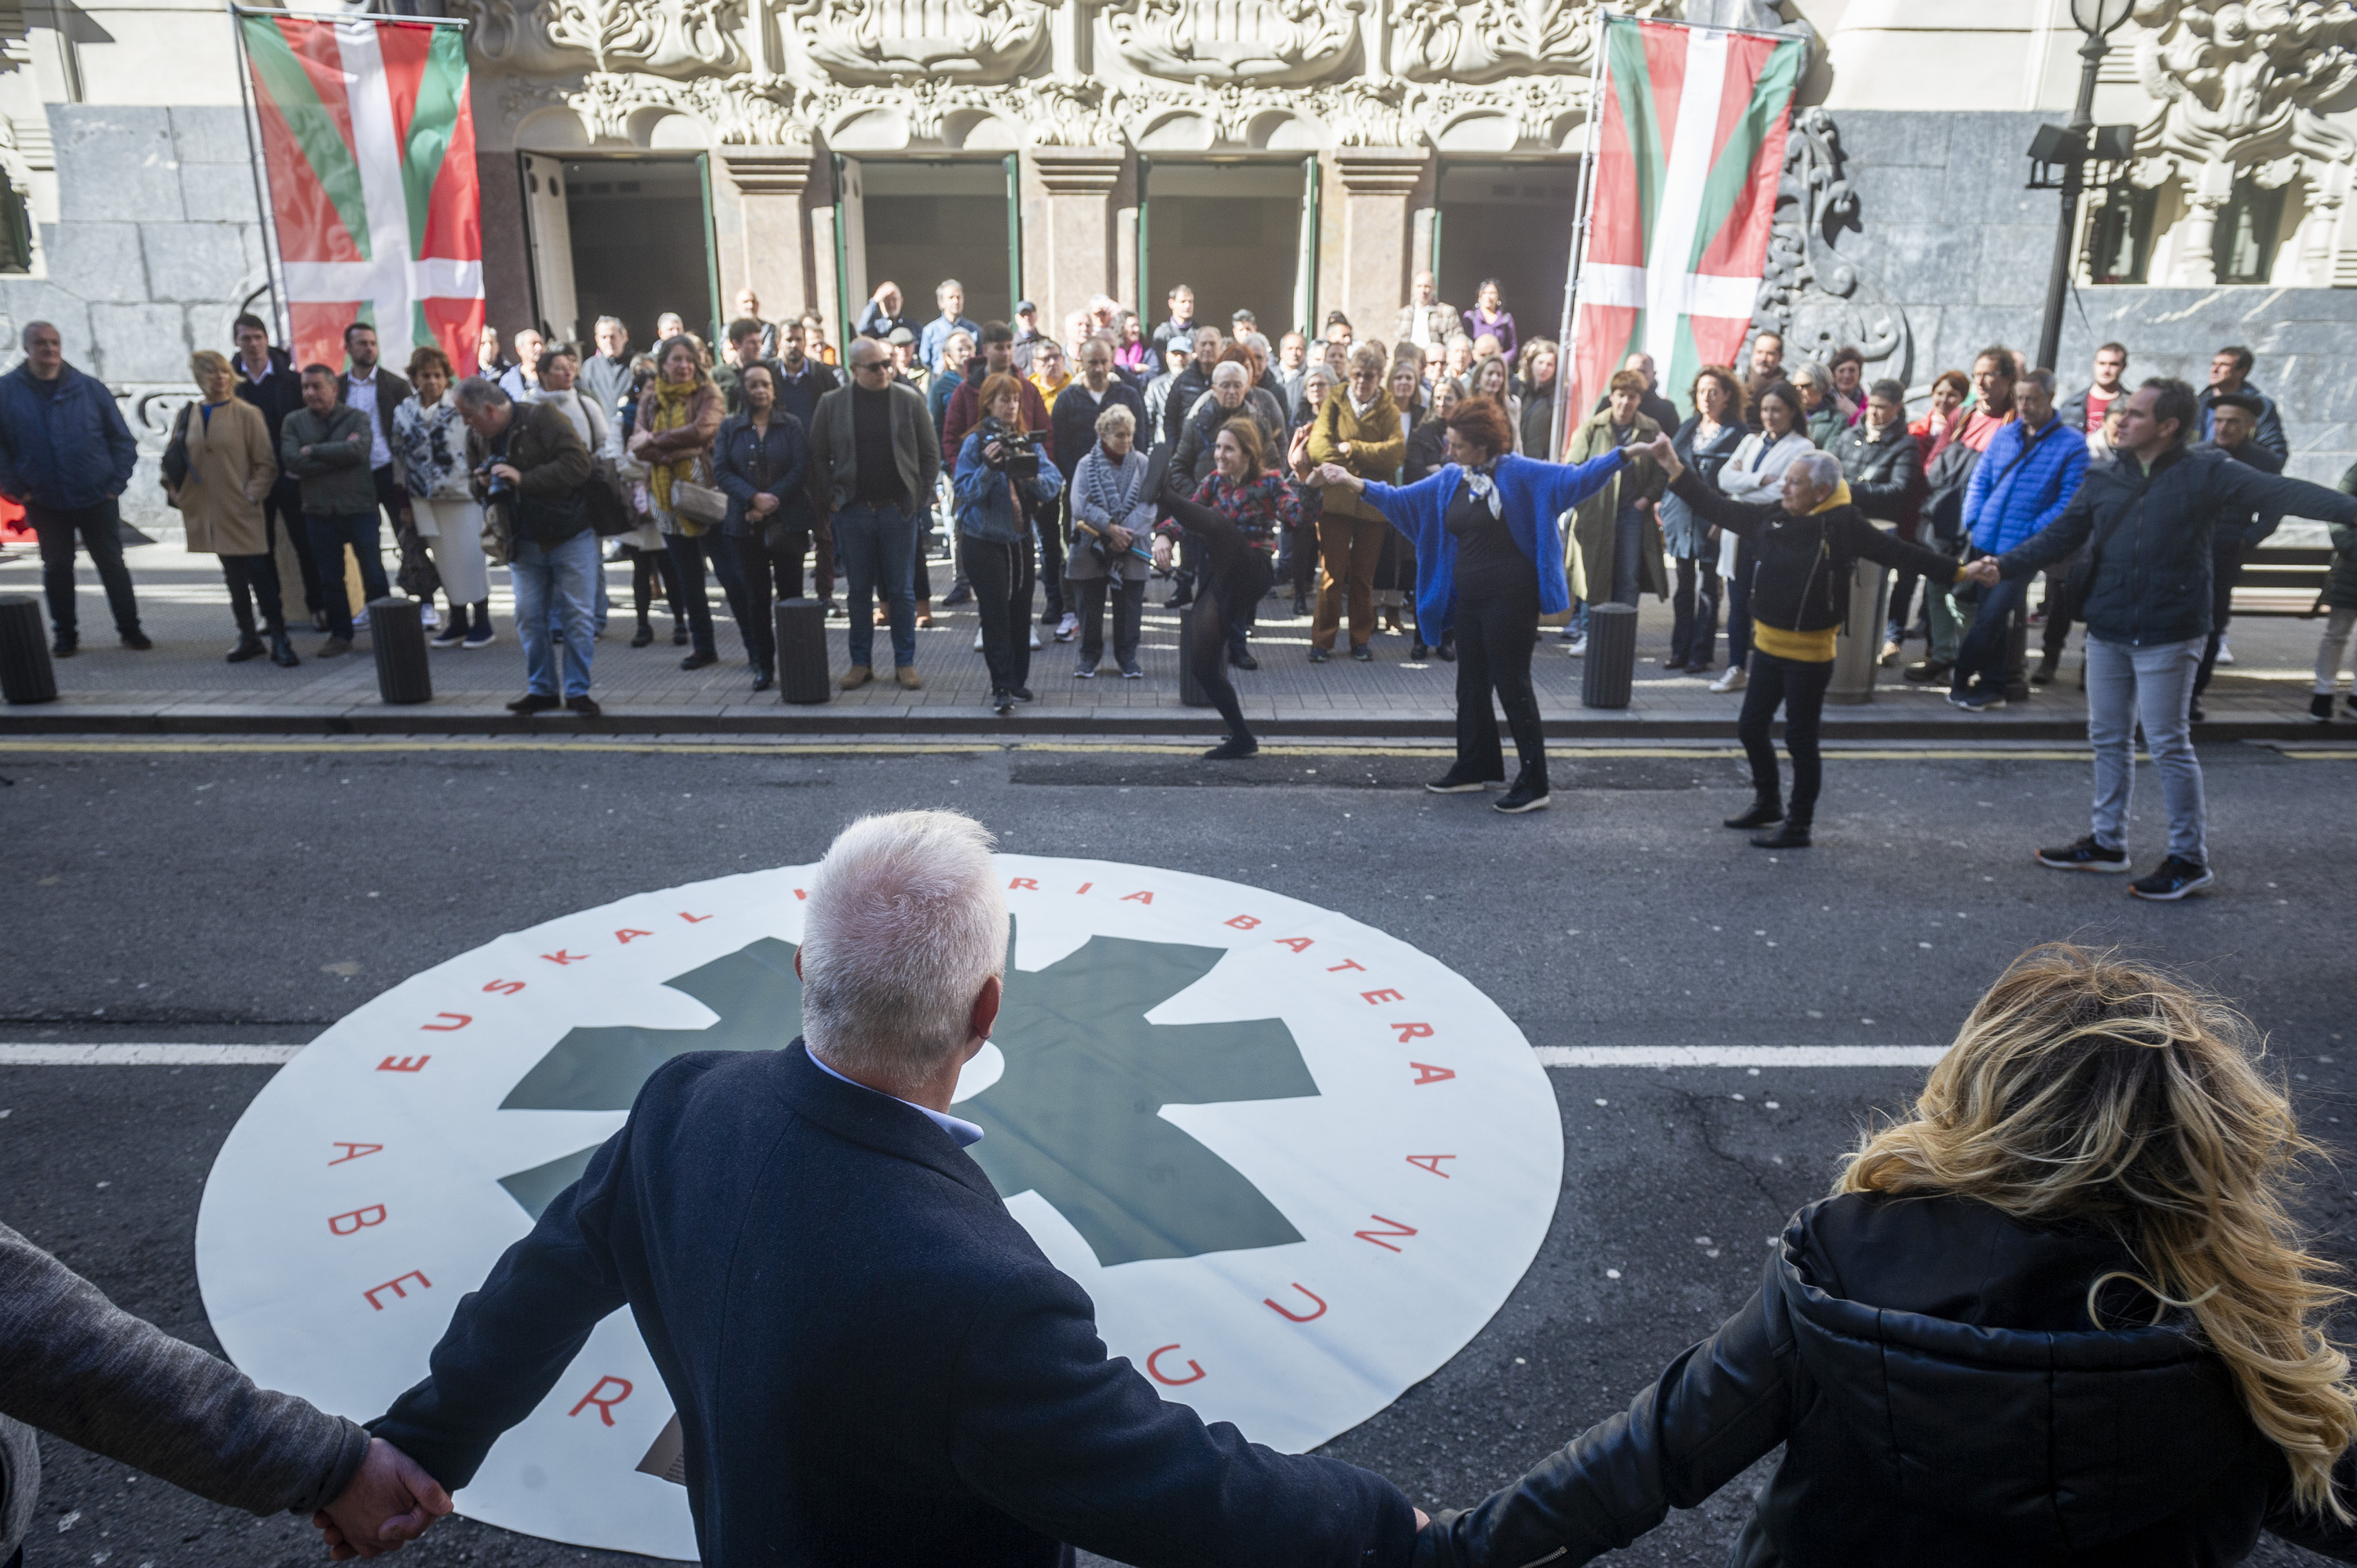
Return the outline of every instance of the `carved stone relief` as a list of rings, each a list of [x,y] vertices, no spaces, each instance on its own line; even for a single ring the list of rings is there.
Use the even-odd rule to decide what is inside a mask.
[[[977,81],[1006,81],[1037,65],[1049,42],[1049,5],[1042,0],[788,0],[785,10],[807,59],[837,80],[848,82],[880,82],[934,75]]]
[[[743,0],[463,0],[471,20],[470,48],[479,64],[525,73],[636,70],[684,79],[738,73],[749,66],[739,39],[744,19]]]
[[[1118,56],[1134,70],[1149,76],[1182,81],[1299,86],[1332,78],[1351,64],[1356,53],[1361,0],[1108,0],[1101,18]]]
[[[1787,364],[1808,359],[1823,360],[1838,346],[1856,345],[1880,373],[1906,381],[1911,371],[1912,331],[1903,307],[1888,300],[1860,267],[1835,252],[1836,236],[1861,228],[1858,195],[1844,176],[1845,156],[1834,118],[1820,107],[1796,114],[1788,140],[1766,265],[1754,317],[1755,326],[1777,330],[1784,336]]]
[[[1590,69],[1598,9],[1591,0],[1393,0],[1391,66],[1398,74],[1418,81],[1482,83],[1508,76],[1587,74]],[[1676,17],[1684,0],[1635,0],[1614,10],[1641,17]]]

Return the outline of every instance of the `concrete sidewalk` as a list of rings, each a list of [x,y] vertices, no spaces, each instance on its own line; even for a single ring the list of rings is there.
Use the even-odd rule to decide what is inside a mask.
[[[992,713],[973,607],[940,612],[918,636],[919,693],[884,682],[808,707],[752,693],[741,647],[716,585],[721,663],[685,672],[659,607],[654,645],[633,650],[630,567],[607,568],[615,617],[594,651],[593,690],[606,714],[588,723],[565,714],[519,721],[502,706],[525,689],[505,571],[493,572],[494,646],[433,651],[434,701],[397,708],[379,702],[368,633],[340,660],[314,659],[322,636],[298,631],[299,669],[222,661],[235,633],[217,563],[167,540],[127,551],[153,651],[121,650],[91,571],[79,572],[82,652],[56,663],[59,702],[0,710],[0,734],[487,734],[525,731],[654,734],[1218,735],[1217,712],[1184,706],[1178,698],[1177,613],[1158,608],[1168,586],[1150,585],[1140,681],[1122,681],[1109,661],[1095,680],[1076,680],[1077,650],[1042,631],[1029,682],[1039,699],[1003,719]],[[1378,636],[1375,661],[1308,664],[1309,626],[1269,598],[1254,643],[1261,670],[1232,672],[1249,722],[1268,736],[1442,737],[1453,732],[1456,667],[1438,660],[1408,662],[1409,637]],[[1638,673],[1630,707],[1598,711],[1580,704],[1581,660],[1566,657],[1550,631],[1534,660],[1537,694],[1552,737],[1730,739],[1741,696],[1708,692],[1709,677],[1663,673],[1670,607],[1649,599],[1641,608]],[[1944,702],[1944,689],[1910,686],[1890,669],[1871,703],[1827,707],[1824,729],[1834,740],[2069,741],[2084,736],[2076,633],[2059,682],[2000,713],[1967,715]],[[2357,734],[2357,725],[2313,725],[2306,714],[2319,621],[2245,616],[2233,629],[2235,666],[2221,670],[2208,699],[2202,739],[2290,739]],[[0,555],[0,594],[40,594],[40,564],[28,548]],[[829,623],[832,670],[847,666],[845,622]],[[888,666],[888,634],[877,629],[877,658]],[[934,583],[949,582],[946,563],[935,563]]]

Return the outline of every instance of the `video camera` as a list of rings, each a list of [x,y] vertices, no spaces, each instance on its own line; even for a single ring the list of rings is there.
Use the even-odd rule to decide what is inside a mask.
[[[1040,461],[1039,447],[1043,433],[1027,430],[990,416],[984,419],[979,427],[986,462],[992,467],[1012,476],[1026,477],[1036,475]],[[994,443],[999,446],[1001,455],[995,462],[987,457],[988,447]]]

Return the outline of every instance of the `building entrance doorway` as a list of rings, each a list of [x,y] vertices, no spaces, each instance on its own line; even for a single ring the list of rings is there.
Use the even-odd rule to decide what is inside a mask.
[[[704,155],[664,156],[618,156],[564,157],[522,152],[520,158],[532,254],[535,317],[554,340],[587,342],[599,316],[613,315],[624,322],[635,345],[651,346],[659,315],[675,311],[691,329],[716,342],[720,314],[707,161]]]
[[[1513,314],[1519,339],[1554,338],[1559,331],[1570,257],[1580,163],[1576,157],[1565,159],[1480,162],[1444,161],[1437,175],[1438,208],[1431,263],[1441,298],[1466,311],[1473,308],[1481,281],[1498,280],[1505,308]]]
[[[937,317],[937,287],[952,277],[964,288],[964,315],[976,321],[1011,320],[1022,289],[1017,165],[1014,156],[985,160],[838,156],[835,161],[836,197],[834,230],[839,310],[846,338],[874,291],[888,280],[899,285],[905,316],[920,323]]]
[[[1169,160],[1140,157],[1138,307],[1148,327],[1167,317],[1168,291],[1184,283],[1195,292],[1195,320],[1228,332],[1233,311],[1248,307],[1272,345],[1288,329],[1315,334],[1318,160],[1252,161]]]

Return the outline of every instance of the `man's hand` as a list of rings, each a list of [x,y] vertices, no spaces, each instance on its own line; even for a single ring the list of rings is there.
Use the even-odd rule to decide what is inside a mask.
[[[368,439],[364,431],[354,431],[344,438],[347,444],[359,443]]]
[[[1166,536],[1157,536],[1152,547],[1153,564],[1158,569],[1167,570],[1172,566],[1173,552],[1172,542]]]
[[[490,470],[493,477],[502,478],[512,484],[521,482],[521,472],[510,463],[495,463]]]
[[[2002,574],[1996,555],[1986,555],[1979,558],[1963,568],[1964,577],[1986,587],[1994,587],[2000,582]]]
[[[361,1466],[339,1496],[312,1517],[334,1562],[370,1558],[393,1551],[420,1535],[437,1519],[452,1511],[453,1505],[444,1487],[405,1454],[382,1438],[373,1439]]]
[[[1635,449],[1652,458],[1663,468],[1667,480],[1674,481],[1686,467],[1678,457],[1670,436],[1659,434],[1652,442]]]

